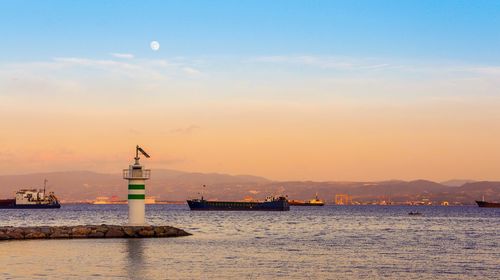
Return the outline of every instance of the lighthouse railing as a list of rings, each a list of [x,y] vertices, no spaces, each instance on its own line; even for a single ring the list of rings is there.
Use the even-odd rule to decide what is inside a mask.
[[[149,179],[151,170],[149,169],[124,169],[123,172],[123,178],[126,179]]]

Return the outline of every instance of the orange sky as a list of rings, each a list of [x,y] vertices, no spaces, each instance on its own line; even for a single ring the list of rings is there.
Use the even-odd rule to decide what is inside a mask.
[[[363,100],[334,96],[315,100],[298,98],[287,100],[283,98],[218,98],[214,100],[204,97],[196,99],[188,90],[187,98],[174,103],[168,101],[168,96],[144,97],[125,101],[97,95],[85,96],[79,93],[72,97],[67,94],[43,97],[4,96],[0,111],[2,135],[0,139],[3,146],[0,165],[4,174],[62,170],[89,170],[115,173],[130,163],[135,144],[141,144],[153,157],[147,162],[150,168],[165,168],[192,171],[258,175],[281,180],[347,180],[424,179],[443,180],[454,178],[500,179],[500,149],[497,143],[500,138],[500,121],[499,100],[493,97],[485,97],[479,100],[450,98],[437,99],[433,98]]]

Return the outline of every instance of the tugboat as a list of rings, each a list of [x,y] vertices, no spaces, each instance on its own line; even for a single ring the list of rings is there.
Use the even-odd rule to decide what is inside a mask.
[[[318,198],[318,194],[316,193],[315,199],[312,199],[306,202],[305,201],[297,200],[290,200],[288,201],[290,205],[295,206],[324,206],[324,201],[323,201]]]
[[[0,200],[0,209],[37,209],[60,208],[61,206],[59,201],[52,191],[46,195],[46,186],[47,180],[44,180],[44,189],[22,189],[17,192],[14,199],[4,199]]]
[[[482,201],[476,201],[479,207],[490,208],[500,208],[500,203],[494,202],[487,202],[484,200],[484,196],[483,195]]]

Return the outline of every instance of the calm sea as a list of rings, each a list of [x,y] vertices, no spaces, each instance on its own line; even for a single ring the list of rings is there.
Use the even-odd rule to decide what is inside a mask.
[[[473,207],[346,206],[296,207],[288,212],[191,212],[185,205],[151,205],[146,208],[150,224],[177,226],[194,234],[189,237],[161,239],[111,239],[0,241],[0,279],[310,279],[497,279],[500,274],[500,209],[488,209]],[[0,225],[26,226],[37,225],[122,224],[127,220],[127,205],[65,205],[59,210],[0,210]],[[424,216],[408,216],[409,211],[420,211]]]

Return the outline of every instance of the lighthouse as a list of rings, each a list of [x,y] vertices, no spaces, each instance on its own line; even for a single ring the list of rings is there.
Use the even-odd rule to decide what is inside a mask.
[[[140,164],[139,159],[140,161],[139,153],[143,155],[147,158],[151,157],[141,148],[137,144],[136,149],[135,160],[134,164],[129,166],[129,168],[123,170],[123,178],[128,180],[128,225],[135,226],[141,226],[146,225],[145,218],[145,183],[150,177],[150,170],[145,168]]]

